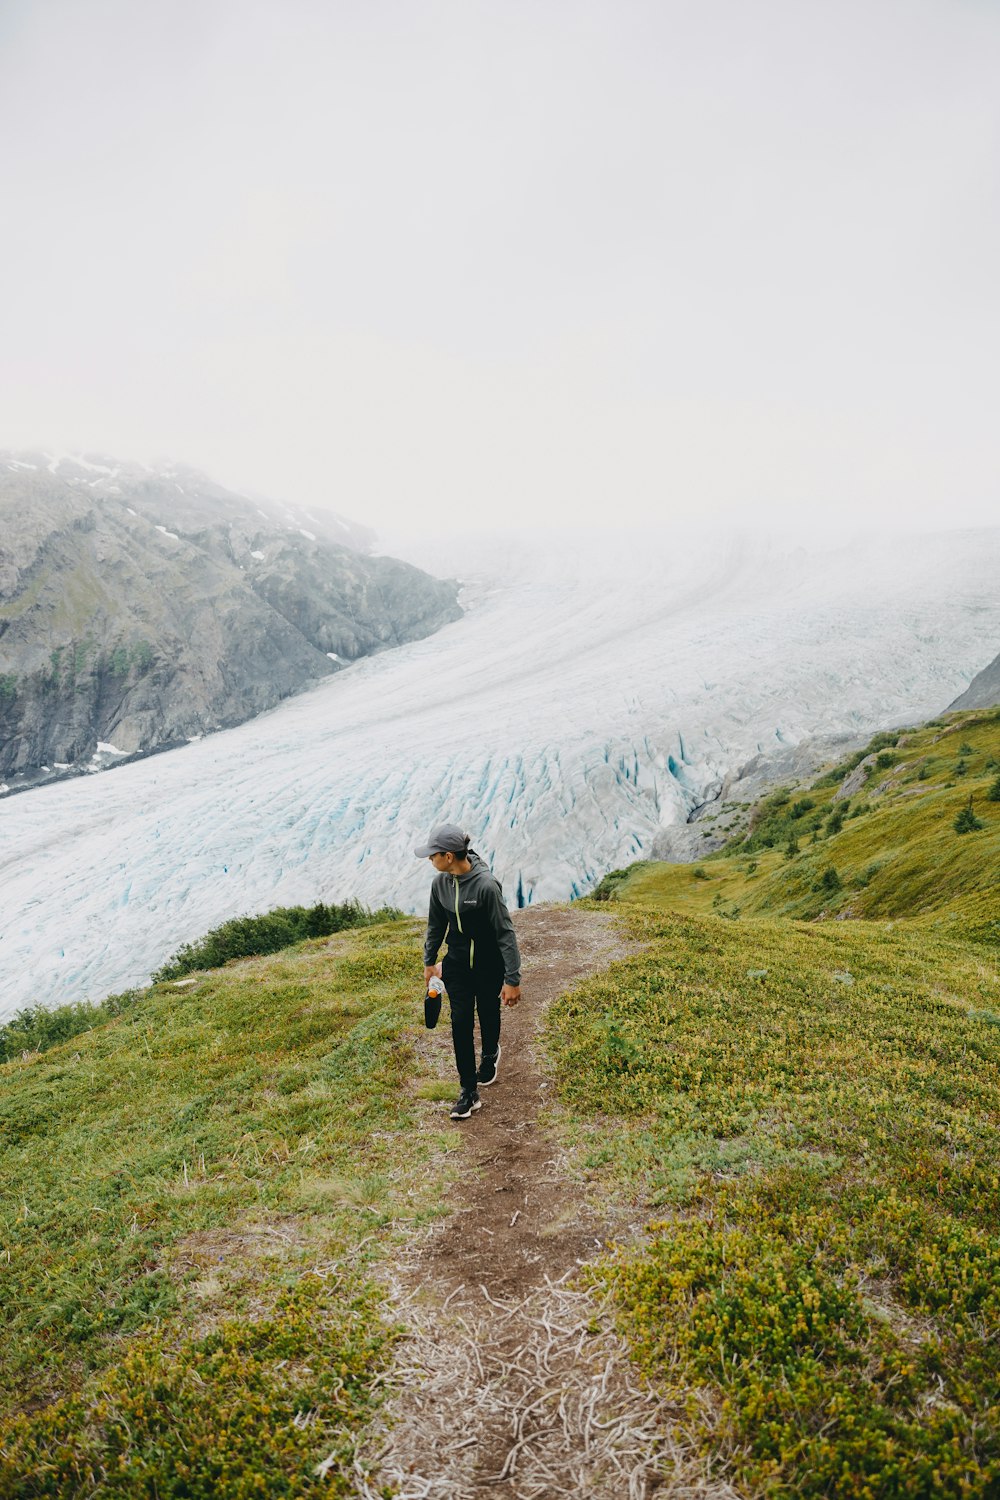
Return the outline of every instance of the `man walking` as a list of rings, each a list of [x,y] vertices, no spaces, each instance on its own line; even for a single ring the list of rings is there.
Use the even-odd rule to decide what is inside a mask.
[[[500,885],[478,854],[471,848],[469,836],[452,823],[434,827],[426,844],[413,851],[418,858],[429,858],[437,873],[432,884],[424,953],[425,983],[436,975],[442,979],[450,1001],[453,1046],[462,1091],[451,1111],[451,1119],[465,1119],[482,1106],[478,1089],[496,1082],[500,1053],[501,1004],[516,1005],[520,997],[520,959],[515,932]],[[476,1063],[474,1021],[478,1009],[483,1057],[477,1071]],[[448,946],[443,962],[438,962],[438,954],[446,935]]]

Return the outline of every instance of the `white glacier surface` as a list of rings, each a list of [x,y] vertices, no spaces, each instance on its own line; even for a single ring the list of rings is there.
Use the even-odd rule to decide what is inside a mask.
[[[57,783],[0,801],[0,1018],[30,1003],[57,1004],[139,985],[180,946],[231,916],[289,903],[347,899],[423,910],[431,872],[411,851],[433,823],[446,818],[464,824],[503,880],[510,904],[579,895],[607,870],[641,856],[660,828],[682,820],[748,757],[829,732],[865,732],[934,715],[1000,650],[1000,529],[914,538],[875,538],[827,551],[788,550],[739,540],[623,539],[596,547],[553,537],[525,544],[486,542],[474,556],[436,551],[437,571],[462,574],[467,615],[428,639],[361,661],[250,723],[110,772]]]

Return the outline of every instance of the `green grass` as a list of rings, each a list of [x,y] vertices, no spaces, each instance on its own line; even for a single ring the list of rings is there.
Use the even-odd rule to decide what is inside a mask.
[[[234,959],[274,953],[306,939],[330,935],[341,930],[378,924],[403,915],[398,909],[385,907],[373,912],[354,900],[339,904],[318,903],[308,908],[301,906],[275,908],[265,913],[232,918],[193,943],[184,945],[153,977],[155,981],[178,979],[197,970],[220,967]]]
[[[608,1192],[642,1202],[651,1220],[645,1245],[611,1256],[591,1274],[610,1291],[638,1363],[686,1410],[688,1428],[748,1495],[897,1500],[1000,1495],[1000,950],[1000,808],[984,797],[1000,747],[1000,723],[994,712],[914,731],[857,797],[865,812],[786,860],[789,826],[828,818],[838,773],[766,801],[752,823],[750,849],[742,840],[696,867],[644,863],[615,885],[611,898],[644,951],[556,1002],[547,1034],[568,1123],[587,1167]],[[986,827],[962,836],[950,825],[971,790]],[[958,790],[947,786],[960,742],[970,770]],[[821,884],[825,869],[838,871],[839,888]],[[762,827],[776,846],[752,841]]]
[[[673,1396],[689,1433],[748,1496],[892,1500],[1000,1495],[1000,887],[1000,719],[991,711],[873,741],[882,763],[836,815],[847,764],[765,799],[741,838],[693,867],[645,862],[607,878],[600,892],[644,948],[555,1002],[546,1027],[567,1127],[599,1189],[645,1209],[647,1237],[594,1266],[645,1377]],[[411,1043],[421,1021],[419,926],[397,919],[154,986],[91,1009],[23,1019],[2,1037],[11,1062],[0,1068],[0,1496],[237,1497],[350,1493],[352,1454],[377,1405],[378,1380],[397,1338],[365,1269],[410,1227],[441,1211],[453,1135],[420,1125],[419,1107],[451,1098],[453,1083],[420,1075]],[[953,823],[970,796],[982,828],[960,834]]]
[[[444,1171],[427,1167],[453,1140],[418,1125],[404,1081],[414,1074],[410,1038],[419,1024],[420,956],[416,924],[398,920],[202,975],[194,984],[156,984],[115,1019],[45,1053],[0,1068],[2,1343],[0,1347],[0,1495],[234,1496],[348,1492],[349,1455],[375,1400],[372,1383],[389,1356],[394,1336],[364,1275],[366,1259],[387,1249],[395,1222],[418,1222],[439,1210]],[[312,1478],[313,1466],[334,1454],[326,1479]]]
[[[1000,756],[1000,716],[994,710],[954,717],[950,724],[907,731],[893,766],[872,772],[862,791],[849,798],[849,811],[839,832],[827,832],[841,778],[820,777],[805,797],[780,790],[764,800],[756,812],[749,836],[702,860],[700,867],[644,862],[616,884],[612,898],[622,902],[650,902],[688,913],[709,912],[730,916],[781,915],[808,921],[823,916],[926,918],[951,923],[986,940],[994,930],[1000,903],[1000,803],[989,798]],[[970,798],[983,829],[966,834],[956,833],[953,823]],[[970,749],[967,775],[952,782],[960,744]],[[841,885],[832,893],[821,885],[825,870],[834,869]],[[789,861],[783,851],[794,834],[800,852]],[[794,807],[807,800],[814,806],[796,817]],[[695,876],[699,867],[708,880]]]
[[[110,996],[99,1002],[81,1001],[50,1009],[38,1004],[31,1005],[18,1012],[7,1022],[0,1024],[0,1063],[10,1062],[26,1053],[42,1052],[118,1017],[142,998],[142,992],[134,990]]]

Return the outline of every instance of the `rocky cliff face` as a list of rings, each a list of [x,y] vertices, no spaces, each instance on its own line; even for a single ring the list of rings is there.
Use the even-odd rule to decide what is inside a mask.
[[[1000,704],[1000,655],[999,655],[973,678],[968,689],[951,703],[948,710],[973,709],[989,707]]]
[[[456,586],[393,559],[366,555],[373,535],[338,516],[319,517],[235,495],[190,470],[151,471],[102,459],[0,454],[0,780],[8,790],[147,753],[244,720],[358,657],[428,635],[460,614]]]

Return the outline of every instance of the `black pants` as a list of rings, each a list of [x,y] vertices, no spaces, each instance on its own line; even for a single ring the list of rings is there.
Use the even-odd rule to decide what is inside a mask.
[[[483,1057],[495,1057],[499,1046],[501,1017],[500,992],[504,978],[502,958],[488,955],[481,960],[477,952],[474,964],[470,964],[468,955],[448,952],[443,960],[442,977],[450,1002],[452,1034],[456,1064],[462,1089],[477,1088],[477,1068],[474,1034],[475,1013],[478,1008]]]

